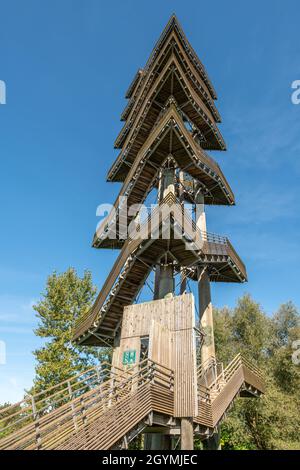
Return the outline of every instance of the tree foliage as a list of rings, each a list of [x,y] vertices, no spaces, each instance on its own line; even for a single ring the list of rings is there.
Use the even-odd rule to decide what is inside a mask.
[[[79,347],[72,342],[75,322],[87,312],[95,299],[96,289],[93,285],[91,273],[86,271],[81,279],[73,268],[71,268],[61,274],[54,273],[48,277],[45,290],[40,301],[34,307],[37,313],[38,326],[34,334],[46,340],[45,344],[33,352],[37,362],[35,370],[36,374],[32,393],[36,393],[69,378],[102,360],[109,360],[110,350],[105,348],[100,350],[96,348]]]
[[[222,426],[222,449],[300,449],[299,437],[300,433],[300,418],[299,414],[300,404],[300,366],[292,363],[292,342],[300,337],[300,316],[295,306],[290,302],[282,305],[273,317],[268,317],[257,303],[253,301],[248,294],[239,300],[236,309],[215,309],[215,325],[217,357],[227,362],[238,352],[242,352],[249,358],[255,361],[262,369],[267,387],[266,394],[258,400],[242,398],[237,400]]]
[[[18,428],[18,421],[24,412],[21,408],[19,404],[13,406],[9,403],[5,403],[2,405],[0,405],[0,438],[2,438]]]

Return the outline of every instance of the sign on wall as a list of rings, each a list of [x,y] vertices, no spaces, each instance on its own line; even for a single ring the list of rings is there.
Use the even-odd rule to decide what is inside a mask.
[[[136,350],[128,350],[123,352],[123,359],[122,361],[123,365],[128,365],[135,364],[136,362]]]

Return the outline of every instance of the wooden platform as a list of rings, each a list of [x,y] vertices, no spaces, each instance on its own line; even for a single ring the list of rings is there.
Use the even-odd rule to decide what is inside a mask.
[[[172,218],[166,211],[164,216],[170,223],[171,233],[168,239],[151,238],[151,233],[161,230],[163,222],[163,217],[154,218],[154,225],[146,222],[140,226],[144,239],[130,240],[126,241],[109,275],[91,310],[76,325],[74,339],[82,344],[106,345],[113,340],[121,323],[124,307],[133,303],[147,277],[159,259],[168,253],[168,258],[178,270],[187,267],[186,275],[192,279],[197,280],[197,265],[208,266],[210,280],[217,282],[243,282],[247,279],[245,266],[233,248],[228,239],[204,233],[195,239],[196,228],[192,220],[188,218],[187,213],[183,215],[181,206],[175,204],[176,200],[171,193],[161,203],[174,207],[175,211]],[[175,230],[180,236],[174,237]]]

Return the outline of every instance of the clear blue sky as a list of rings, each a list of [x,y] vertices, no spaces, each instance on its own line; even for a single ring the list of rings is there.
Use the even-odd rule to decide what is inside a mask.
[[[247,266],[249,277],[248,285],[213,285],[213,301],[216,306],[234,305],[239,296],[248,291],[271,314],[283,302],[291,300],[300,305],[299,278],[300,251],[299,246],[300,107],[291,104],[291,82],[300,78],[299,1],[217,1],[213,2],[151,1],[54,0],[45,2],[34,0],[0,0],[0,78],[7,84],[7,105],[0,105],[1,184],[0,189],[1,214],[0,251],[0,339],[7,344],[7,365],[0,365],[0,401],[20,399],[24,387],[30,387],[34,365],[31,351],[40,344],[32,331],[36,321],[31,305],[42,293],[47,275],[54,270],[62,271],[73,265],[81,274],[86,267],[92,271],[94,282],[101,288],[116,253],[94,250],[90,246],[97,219],[95,213],[97,204],[114,201],[120,185],[105,183],[107,171],[117,154],[112,145],[121,126],[119,116],[125,104],[124,94],[137,68],[144,65],[153,46],[172,12],[176,13],[191,43],[206,67],[220,98],[217,103],[223,119],[220,127],[228,146],[227,153],[214,154],[231,184],[237,199],[237,207],[210,207],[207,214],[209,231],[228,235]]]

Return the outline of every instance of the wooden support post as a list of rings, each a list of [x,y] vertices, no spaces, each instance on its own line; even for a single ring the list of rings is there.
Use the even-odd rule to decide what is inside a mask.
[[[213,314],[209,276],[205,268],[199,267],[198,270],[198,286],[199,308],[199,313],[201,326],[205,334],[204,341],[201,351],[201,360],[203,364],[206,361],[211,357],[215,357],[214,329],[213,324]],[[203,232],[207,232],[206,223],[206,219],[204,201],[204,196],[199,190],[196,196],[196,226]],[[204,441],[204,449],[213,449],[217,450],[220,446],[220,430],[218,429],[216,433],[211,437]]]
[[[71,384],[69,380],[68,381],[67,383],[68,387],[68,391],[71,404],[72,413],[72,417],[75,431],[79,430],[78,429],[77,425],[76,416],[73,400],[73,396]]]
[[[201,350],[202,363],[206,361],[211,356],[215,357],[214,333],[213,328],[213,316],[211,298],[211,294],[209,277],[207,271],[200,266],[198,269],[198,286],[199,308],[200,323],[205,333],[204,343]],[[199,190],[195,197],[196,207],[196,225],[202,232],[206,232],[206,219],[204,203],[204,196]]]
[[[181,418],[181,450],[193,450],[194,448],[194,442],[193,423],[193,419],[191,418]]]
[[[178,189],[178,195],[180,203],[184,210],[184,188],[185,172],[181,171],[179,171],[178,178],[179,182]],[[180,295],[184,294],[186,292],[187,284],[187,279],[185,270],[181,267],[180,280]]]
[[[41,448],[41,437],[39,423],[39,416],[37,410],[35,401],[34,396],[31,396],[32,408],[33,418],[34,420],[35,434],[37,450],[40,450]]]
[[[154,289],[154,300],[163,299],[167,294],[175,292],[174,291],[173,267],[170,265],[165,265],[158,263],[156,266],[155,274]],[[174,168],[168,168],[161,171],[159,187],[159,191],[158,198],[159,202],[163,199],[166,194],[170,191],[174,193],[175,191],[174,178],[175,180],[175,172]]]
[[[171,191],[174,195],[175,191],[175,169],[173,168],[167,168],[162,171],[160,188],[159,201],[160,201]]]
[[[207,439],[203,441],[203,446],[204,450],[221,450],[220,437],[220,428],[219,426],[212,436]]]
[[[205,334],[204,343],[202,347],[201,354],[202,363],[212,356],[215,357],[214,331],[213,324],[213,314],[211,298],[211,294],[209,277],[206,271],[199,267],[198,270],[198,284],[199,306],[199,313],[201,326]]]
[[[174,284],[173,267],[171,264],[161,265],[160,268],[160,272],[159,293],[159,299],[163,299],[166,295],[175,293],[174,292]]]
[[[154,300],[163,299],[166,295],[174,293],[174,279],[173,266],[170,264],[158,264],[156,267],[154,289]],[[156,434],[152,433],[146,433],[144,441],[144,448],[148,450],[171,450],[171,441],[170,437],[159,433]],[[159,187],[159,192],[158,197],[160,202],[166,194],[170,191],[174,193],[175,191],[175,172],[174,168],[162,169]]]
[[[181,275],[180,284],[180,295],[186,293],[187,284],[187,280],[186,276],[185,271],[181,269],[181,272],[180,277]]]
[[[170,263],[166,265],[160,265],[156,272],[155,285],[157,285],[157,297],[154,296],[154,300],[163,299],[166,295],[174,293],[174,284],[173,267]],[[144,450],[171,450],[171,441],[170,436],[165,435],[158,433],[146,433],[144,441]]]
[[[155,269],[154,292],[154,296],[153,300],[155,300],[159,299],[159,293],[160,275],[160,264],[157,264]]]

